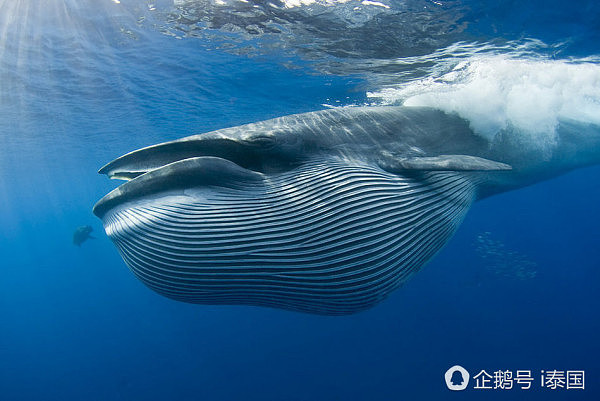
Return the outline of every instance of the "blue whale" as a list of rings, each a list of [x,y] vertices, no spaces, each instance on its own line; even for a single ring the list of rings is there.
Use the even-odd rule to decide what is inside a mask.
[[[95,204],[94,211],[130,269],[146,286],[174,300],[203,304],[239,304],[267,306],[321,314],[350,314],[372,307],[405,282],[441,249],[454,233],[473,202],[488,196],[527,185],[600,161],[600,138],[598,128],[561,120],[553,148],[540,151],[521,144],[517,136],[498,134],[492,139],[477,135],[463,118],[434,109],[415,107],[345,107],[300,114],[214,131],[140,149],[120,157],[101,168],[100,173],[126,181]]]

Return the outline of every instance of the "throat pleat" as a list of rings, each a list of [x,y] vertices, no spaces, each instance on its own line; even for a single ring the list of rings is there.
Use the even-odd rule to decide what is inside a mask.
[[[451,172],[432,172],[406,177],[388,173],[371,166],[350,166],[341,161],[311,162],[291,171],[271,176],[261,184],[242,189],[205,187],[191,189],[183,194],[160,194],[151,198],[124,204],[108,212],[104,218],[105,229],[131,270],[150,288],[171,298],[191,303],[260,305],[321,314],[348,314],[369,308],[380,301],[422,267],[451,237],[474,199],[474,184],[468,175]]]

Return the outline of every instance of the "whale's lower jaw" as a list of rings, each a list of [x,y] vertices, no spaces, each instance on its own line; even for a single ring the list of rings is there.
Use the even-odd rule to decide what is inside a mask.
[[[106,213],[103,219],[106,232],[116,245],[124,260],[138,278],[155,291],[170,298],[190,303],[259,305],[313,313],[334,315],[355,313],[375,305],[422,267],[451,237],[474,199],[474,185],[467,175],[453,172],[427,172],[409,177],[391,174],[370,166],[350,166],[338,160],[303,165],[294,170],[271,177],[253,187],[237,188],[203,187],[172,193],[165,193],[119,205]]]

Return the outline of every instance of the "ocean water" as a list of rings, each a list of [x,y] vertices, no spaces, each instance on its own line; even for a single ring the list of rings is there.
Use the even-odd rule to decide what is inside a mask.
[[[193,305],[172,301],[147,289],[127,268],[90,209],[114,184],[95,172],[108,161],[131,150],[188,135],[289,114],[348,105],[421,105],[434,107],[466,117],[474,131],[489,138],[507,130],[542,156],[554,146],[558,121],[573,121],[595,132],[600,124],[600,7],[596,1],[400,1],[314,0],[234,1],[0,0],[0,400],[448,400],[453,399],[600,400],[600,318],[597,286],[600,281],[600,166],[585,167],[541,183],[476,202],[451,242],[413,278],[373,309],[350,316],[328,317],[258,307]],[[458,363],[470,373],[526,370],[535,378],[530,389],[475,389],[472,382],[464,392],[451,392],[446,386],[443,373]],[[585,371],[585,389],[541,387],[541,371]],[[81,225],[91,225],[97,238],[74,247],[72,233]]]

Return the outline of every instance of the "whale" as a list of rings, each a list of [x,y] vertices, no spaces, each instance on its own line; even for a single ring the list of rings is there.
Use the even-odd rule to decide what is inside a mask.
[[[195,135],[139,149],[124,155],[103,166],[98,173],[125,181],[97,202],[92,209],[132,273],[151,289],[171,299],[190,303],[263,306],[324,315],[345,315],[359,312],[377,305],[423,267],[450,240],[474,202],[502,192],[517,189],[600,161],[600,134],[597,126],[566,120],[558,122],[551,146],[527,146],[522,137],[508,130],[491,137],[476,133],[465,118],[433,108],[396,106],[340,107],[272,119]]]

